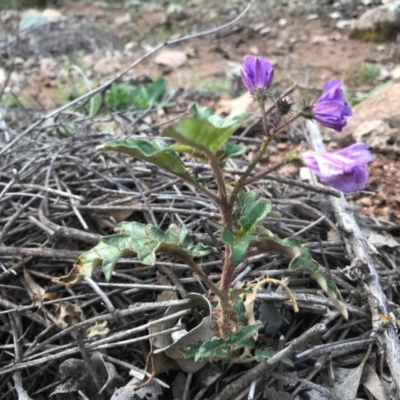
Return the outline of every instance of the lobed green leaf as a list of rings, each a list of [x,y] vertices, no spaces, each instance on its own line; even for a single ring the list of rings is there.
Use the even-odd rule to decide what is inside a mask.
[[[247,326],[241,326],[234,332],[230,333],[227,341],[233,350],[236,350],[242,348],[252,348],[254,347],[256,336],[257,338],[258,331],[261,327],[261,325],[249,325]]]
[[[104,237],[101,240],[94,248],[82,254],[78,259],[68,276],[55,279],[56,282],[63,283],[68,286],[74,285],[86,276],[90,277],[96,268],[101,266],[107,281],[111,278],[112,270],[120,257],[131,254],[136,254],[140,262],[147,265],[153,265],[156,261],[156,252],[160,252],[179,257],[201,257],[211,253],[211,248],[198,243],[195,247],[184,226],[170,229],[164,232],[152,225],[147,225],[136,222],[122,222],[116,228],[117,234]]]
[[[270,201],[261,197],[259,193],[253,190],[253,191],[239,193],[235,205],[235,210],[233,214],[233,222],[235,226],[242,228],[235,234],[244,235],[250,232],[254,232],[256,228],[257,223],[263,220],[272,210],[272,205]]]

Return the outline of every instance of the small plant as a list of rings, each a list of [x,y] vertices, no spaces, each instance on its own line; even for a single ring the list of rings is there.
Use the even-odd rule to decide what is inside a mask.
[[[270,62],[259,57],[246,56],[242,72],[242,81],[260,108],[263,127],[263,139],[256,155],[235,182],[226,182],[224,168],[228,158],[239,156],[246,151],[246,146],[229,141],[230,137],[250,115],[245,113],[234,117],[221,118],[208,108],[192,105],[189,109],[191,116],[174,123],[163,131],[163,136],[174,139],[175,143],[171,144],[159,138],[148,140],[137,138],[111,141],[101,145],[100,149],[124,153],[153,164],[180,178],[188,184],[194,187],[218,207],[221,217],[215,224],[221,243],[222,274],[219,284],[214,283],[203,270],[198,259],[212,253],[212,248],[199,243],[193,243],[184,226],[172,227],[165,232],[152,225],[135,222],[123,222],[118,225],[115,234],[102,238],[99,244],[79,257],[70,274],[55,281],[71,286],[86,276],[91,276],[95,268],[102,267],[106,279],[110,279],[113,268],[120,257],[135,253],[141,263],[151,265],[155,263],[157,253],[166,254],[186,264],[207,285],[218,301],[217,305],[208,316],[216,327],[189,342],[185,339],[179,347],[180,354],[195,361],[225,360],[232,362],[251,362],[270,357],[274,354],[274,349],[258,347],[256,339],[260,328],[254,314],[255,297],[260,286],[265,283],[281,284],[290,293],[289,289],[279,281],[266,278],[257,284],[234,290],[232,284],[236,266],[250,255],[266,253],[279,254],[289,258],[289,269],[308,271],[346,319],[347,312],[335,283],[325,274],[306,248],[295,238],[277,238],[262,226],[263,222],[272,212],[272,203],[255,190],[248,190],[247,186],[288,164],[308,166],[322,182],[346,193],[362,190],[369,180],[365,165],[373,160],[365,144],[360,143],[333,153],[296,150],[288,154],[281,162],[255,171],[271,142],[279,137],[280,132],[298,118],[314,119],[329,128],[341,132],[352,112],[348,104],[344,99],[341,81],[331,80],[326,83],[324,93],[316,102],[302,101],[298,106],[290,99],[277,96],[271,89],[274,71]],[[212,186],[198,178],[185,162],[186,156],[198,158],[209,165],[215,178]],[[272,101],[274,106],[270,113],[265,112],[267,103]],[[296,306],[294,298],[291,303]]]
[[[351,77],[351,79],[354,83],[356,85],[371,85],[375,83],[379,77],[380,75],[380,67],[375,64],[367,64],[359,70],[354,72]]]
[[[229,92],[231,89],[232,84],[230,79],[226,78],[213,79],[209,79],[205,80],[199,77],[193,77],[191,80],[191,84],[200,92],[214,93],[218,93]]]
[[[105,98],[107,103],[112,109],[120,111],[131,109],[135,107],[143,109],[149,109],[158,103],[166,92],[166,84],[165,79],[161,78],[149,84],[136,87],[127,82],[118,83],[111,86],[111,87],[107,92]]]

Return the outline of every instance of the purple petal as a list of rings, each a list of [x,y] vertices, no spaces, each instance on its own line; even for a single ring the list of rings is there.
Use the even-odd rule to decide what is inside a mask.
[[[364,189],[368,182],[368,173],[366,170],[366,164],[374,160],[365,143],[357,143],[336,152],[306,152],[302,154],[302,158],[303,164],[309,167],[317,176],[321,182],[344,192],[349,193],[358,191]]]
[[[347,117],[352,115],[351,109],[346,101],[343,97],[343,92],[341,88],[343,81],[331,80],[326,83],[325,88],[326,91],[323,94],[318,100],[316,104],[313,108],[313,114],[315,119],[325,126],[340,132],[347,123]]]
[[[320,178],[321,182],[345,193],[352,193],[357,192],[364,189],[367,185],[369,176],[365,168],[356,168],[351,172],[343,174],[342,175],[328,178]]]
[[[272,82],[273,76],[273,69],[272,64],[268,61],[260,57],[256,57],[248,55],[244,60],[244,65],[241,71],[242,75],[242,79],[244,84],[249,91],[254,94],[256,89],[263,89],[267,90],[270,86]]]
[[[354,162],[360,165],[362,164],[366,164],[373,161],[373,157],[368,149],[368,145],[362,142],[358,142],[346,148],[340,150],[335,153],[347,158],[351,158]]]
[[[256,58],[254,68],[254,77],[255,85],[258,87],[263,87],[265,83],[267,75],[267,72],[265,63],[260,58]]]
[[[253,81],[254,81],[243,68],[241,71],[242,80],[247,89],[252,93],[254,92],[255,88]]]

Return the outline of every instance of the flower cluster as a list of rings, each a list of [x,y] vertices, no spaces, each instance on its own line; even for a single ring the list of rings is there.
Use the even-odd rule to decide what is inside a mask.
[[[368,182],[368,173],[365,166],[373,160],[366,144],[358,143],[333,153],[323,152],[306,152],[302,154],[301,159],[303,165],[307,166],[314,172],[321,182],[346,193],[356,192],[364,189]],[[336,80],[330,80],[325,84],[324,92],[314,104],[304,106],[297,115],[303,117],[316,120],[324,126],[340,132],[347,124],[347,118],[352,115],[352,110],[343,96],[342,81]],[[244,65],[241,71],[243,83],[256,100],[262,104],[268,96],[268,92],[272,83],[274,72],[272,64],[261,57],[245,56]]]

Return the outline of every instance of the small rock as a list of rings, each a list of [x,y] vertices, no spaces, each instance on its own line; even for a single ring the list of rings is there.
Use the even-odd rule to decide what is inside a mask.
[[[14,65],[23,65],[25,60],[21,57],[18,56],[14,58]]]
[[[284,26],[287,25],[287,20],[283,18],[282,18],[278,21],[278,25],[280,26]]]
[[[357,203],[365,206],[372,206],[373,204],[372,198],[369,196],[365,196],[367,197],[363,197],[357,200]]]
[[[342,14],[340,12],[336,11],[334,12],[333,12],[330,14],[329,15],[330,18],[333,19],[337,20],[341,18],[342,16]]]
[[[341,30],[346,28],[350,26],[353,22],[352,20],[340,20],[336,22],[335,26],[336,28]]]
[[[50,79],[55,79],[57,74],[57,63],[55,59],[50,57],[45,57],[40,59],[40,71],[43,78]]]
[[[259,31],[265,28],[266,26],[267,25],[263,22],[259,23],[258,23],[253,26],[252,27],[253,30],[255,31]]]
[[[307,20],[314,20],[319,18],[319,15],[317,14],[310,14],[307,16]]]
[[[313,44],[320,44],[318,43],[327,44],[329,41],[329,37],[326,35],[315,35],[311,38],[310,42]]]
[[[396,80],[400,80],[400,65],[398,65],[392,69],[391,74],[392,79]]]
[[[386,145],[388,141],[392,140],[395,135],[397,134],[398,130],[390,127],[388,123],[387,123],[382,120],[372,120],[370,121],[366,121],[361,123],[352,134],[353,138],[358,142],[364,142],[368,144],[372,149],[378,149],[382,146]]]
[[[267,27],[264,28],[259,31],[260,35],[265,35],[271,32],[271,28]]]
[[[3,86],[5,83],[7,78],[7,74],[4,68],[0,68],[0,87],[4,87]]]
[[[259,48],[256,46],[250,46],[249,50],[250,54],[259,55],[260,53]]]
[[[124,15],[116,17],[114,21],[114,25],[117,26],[119,26],[130,23],[132,19],[131,14],[128,12],[124,14]]]
[[[386,4],[367,10],[356,20],[352,24],[349,30],[349,37],[355,39],[366,41],[377,41],[375,42],[391,40],[396,38],[398,30],[400,27],[400,1],[396,0],[391,3]]]
[[[48,8],[41,12],[42,16],[43,16],[49,19],[58,19],[62,18],[62,14],[59,10]]]
[[[114,73],[118,71],[120,67],[120,65],[116,63],[112,57],[110,57],[106,56],[106,57],[101,58],[94,64],[93,69],[96,72],[102,75],[108,75]]]
[[[384,52],[386,50],[386,46],[382,44],[383,45],[378,45],[377,47],[377,51],[382,52]]]
[[[187,56],[185,52],[180,50],[168,50],[168,49],[159,53],[157,57],[155,58],[155,62],[160,65],[173,69],[175,69],[183,65],[187,62]]]

